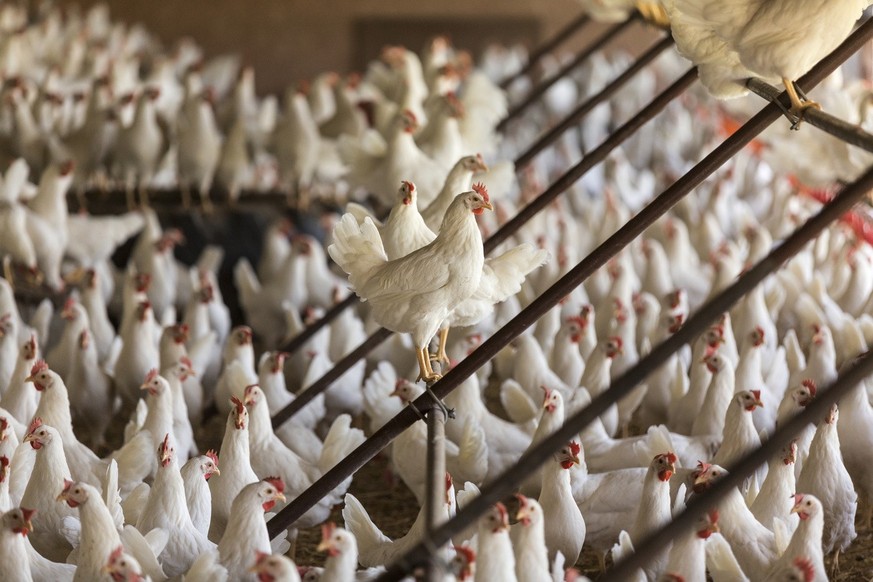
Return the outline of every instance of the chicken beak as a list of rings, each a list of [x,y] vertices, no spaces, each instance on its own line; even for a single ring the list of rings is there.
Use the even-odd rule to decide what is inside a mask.
[[[35,434],[31,433],[29,433],[24,437],[23,442],[24,442],[28,443],[34,441],[36,438]]]
[[[110,565],[109,564],[105,564],[101,569],[101,573],[105,575],[110,574],[112,569]]]
[[[284,502],[282,503],[286,502],[286,498],[283,493],[277,492],[274,498],[277,501]]]
[[[763,408],[764,406],[764,404],[760,398],[755,400],[755,406],[758,407]]]
[[[490,211],[493,211],[493,207],[491,203],[489,202],[484,202],[484,203],[481,207],[481,208],[486,209]]]
[[[574,463],[572,464],[579,465],[581,462],[580,457],[577,455],[571,455],[573,456],[569,459]]]
[[[332,549],[330,548],[332,547],[329,539],[323,539],[318,545],[316,549],[316,551],[321,552],[327,552]]]
[[[711,523],[708,529],[712,533],[719,533],[720,531],[719,525],[716,523]]]
[[[211,476],[216,476],[216,475],[220,476],[221,474],[220,470],[217,468],[215,468],[215,469],[211,471]]]
[[[25,383],[35,383],[35,377],[32,375],[28,375],[24,380]]]
[[[65,501],[68,499],[67,492],[63,491],[56,497],[56,501]]]

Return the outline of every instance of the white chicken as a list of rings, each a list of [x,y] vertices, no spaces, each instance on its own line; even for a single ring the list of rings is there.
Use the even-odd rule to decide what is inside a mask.
[[[428,345],[453,308],[476,291],[484,263],[482,238],[474,217],[493,206],[480,194],[472,191],[459,194],[447,211],[439,234],[430,244],[400,259],[388,261],[375,225],[368,219],[361,225],[350,215],[345,215],[334,231],[334,242],[328,249],[329,254],[349,276],[349,280],[358,295],[369,302],[376,321],[392,331],[412,334],[419,362],[419,378],[431,382],[441,377],[431,369]]]
[[[355,203],[351,203],[347,205],[346,211],[354,215],[361,225],[368,215],[377,226],[388,260],[398,259],[432,242],[436,236],[427,226],[418,210],[416,188],[414,183],[404,180],[401,184],[399,191],[399,200],[392,208],[384,224],[380,222],[361,206]]]
[[[681,51],[697,64],[716,69],[716,83],[708,82],[703,70],[701,77],[709,90],[719,97],[745,94],[745,88],[724,88],[730,84],[736,84],[752,74],[767,78],[781,78],[791,100],[792,112],[799,115],[806,109],[818,104],[802,101],[793,83],[847,37],[864,9],[871,3],[867,0],[852,0],[824,5],[816,1],[798,3],[789,1],[745,0],[726,4],[716,1],[695,2],[687,0],[673,0],[667,3],[674,37]]]

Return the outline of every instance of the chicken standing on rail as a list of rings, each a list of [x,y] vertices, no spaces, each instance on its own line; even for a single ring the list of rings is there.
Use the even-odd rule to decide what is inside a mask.
[[[375,320],[381,325],[395,332],[412,334],[419,362],[419,378],[431,383],[441,377],[432,370],[428,349],[429,343],[455,306],[472,295],[477,289],[484,265],[484,253],[482,239],[475,217],[485,210],[492,210],[487,190],[462,192],[453,201],[447,210],[438,235],[431,243],[401,258],[388,261],[377,227],[368,217],[360,226],[351,214],[344,215],[333,232],[334,243],[328,248],[329,254],[349,276],[349,281],[360,298],[370,302]]]

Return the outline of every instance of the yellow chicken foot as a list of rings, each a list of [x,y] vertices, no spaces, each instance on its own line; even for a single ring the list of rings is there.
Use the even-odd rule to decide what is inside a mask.
[[[419,367],[419,374],[416,381],[422,380],[429,384],[441,379],[441,375],[435,373],[431,367],[430,363],[430,359],[427,347],[425,347],[417,350],[417,356]]]
[[[839,561],[840,549],[838,548],[833,551],[833,558],[831,575],[831,579],[836,579],[837,576],[840,570],[839,565]]]
[[[419,367],[419,374],[416,381],[420,381],[423,380],[427,381],[429,365],[429,359],[427,349],[428,348],[416,349],[417,359]]]
[[[435,372],[432,367],[431,362],[430,354],[428,352],[426,347],[423,352],[425,356],[425,362],[428,373],[428,375],[425,379],[426,383],[430,384],[437,381],[442,378],[441,374]]]
[[[803,120],[803,116],[806,110],[813,108],[821,110],[821,105],[816,102],[808,100],[804,101],[798,94],[797,89],[794,84],[790,79],[784,78],[782,80],[791,102],[791,106],[789,112],[799,118],[798,123]]]
[[[646,22],[660,28],[666,29],[670,29],[670,22],[666,11],[662,4],[656,0],[640,0],[636,2],[636,8]]]
[[[439,341],[438,350],[436,356],[431,356],[435,359],[441,362],[444,366],[448,366],[450,363],[450,359],[447,354],[446,351],[447,340],[449,332],[449,328],[444,328],[439,330]]]

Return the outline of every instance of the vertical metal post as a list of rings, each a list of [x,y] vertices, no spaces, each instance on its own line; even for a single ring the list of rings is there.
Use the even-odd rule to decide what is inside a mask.
[[[427,445],[426,468],[428,477],[425,502],[426,506],[425,517],[426,531],[431,531],[441,524],[440,516],[441,504],[445,503],[446,486],[445,433],[446,413],[440,402],[434,398],[432,405],[427,414]],[[434,551],[427,562],[424,578],[425,582],[442,582],[445,576],[444,565],[438,553]],[[434,362],[436,372],[440,373],[440,366],[438,362]],[[429,384],[428,390],[433,386]]]

